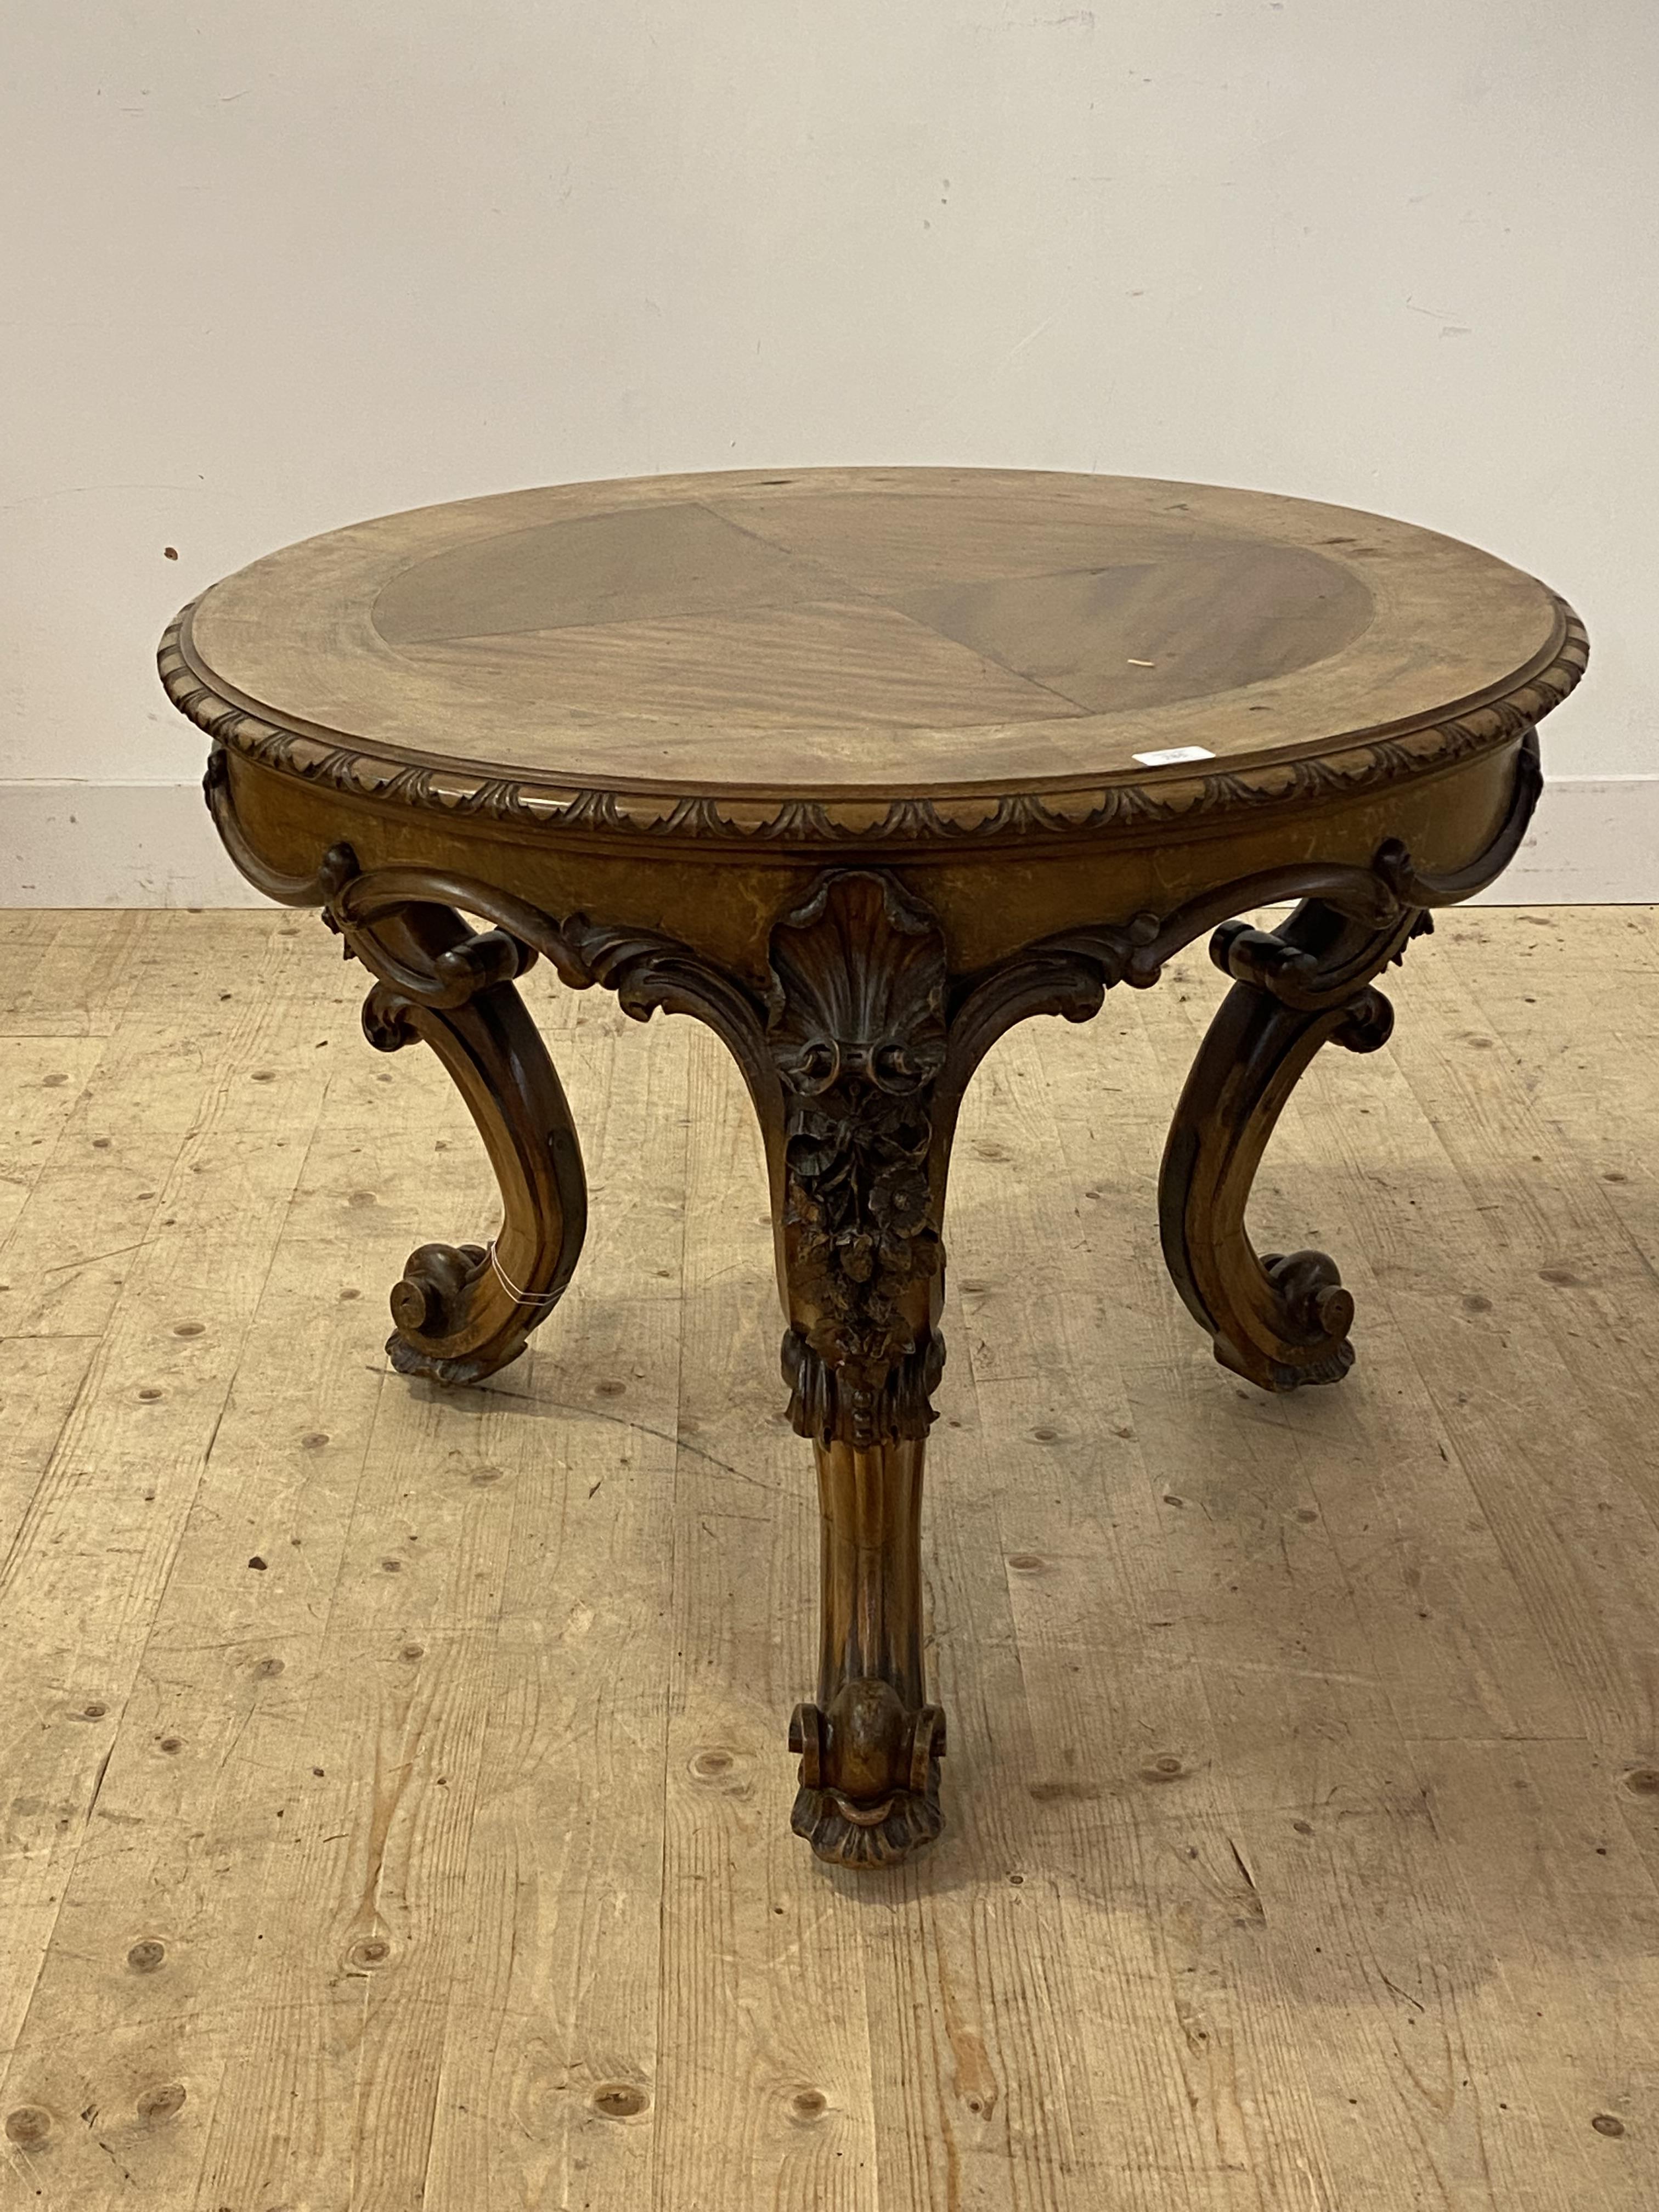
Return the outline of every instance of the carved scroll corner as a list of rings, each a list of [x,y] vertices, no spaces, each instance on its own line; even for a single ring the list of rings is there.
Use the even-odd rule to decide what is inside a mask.
[[[391,984],[377,981],[364,1000],[360,1019],[365,1038],[375,1050],[392,1054],[418,1040],[418,1031],[414,1023],[415,1002]]]
[[[1320,963],[1312,952],[1292,943],[1277,931],[1261,929],[1244,921],[1234,918],[1220,924],[1212,933],[1208,947],[1211,962],[1224,975],[1278,996],[1287,996],[1297,983],[1316,978]]]
[[[1481,853],[1462,867],[1441,873],[1419,868],[1406,842],[1396,836],[1384,840],[1372,857],[1372,872],[1403,907],[1423,908],[1460,902],[1489,886],[1504,872],[1519,851],[1544,787],[1540,749],[1535,726],[1525,727],[1516,758],[1515,775],[1504,817]]]
[[[337,927],[332,911],[333,906],[347,885],[362,872],[356,849],[348,841],[341,840],[329,846],[318,868],[318,878],[327,896],[329,905],[326,910],[331,925]]]
[[[216,738],[210,744],[203,775],[201,786],[204,802],[210,814],[216,814],[216,803],[228,786],[228,769],[226,749]]]
[[[511,1361],[525,1348],[522,1341],[504,1354],[493,1344],[469,1354],[446,1353],[437,1347],[461,1333],[491,1266],[489,1248],[471,1243],[459,1247],[432,1242],[411,1253],[389,1297],[394,1331],[385,1347],[396,1371],[453,1386],[473,1384]]]
[[[1362,1054],[1378,1050],[1388,1042],[1395,1025],[1395,1011],[1390,999],[1373,984],[1362,988],[1344,1007],[1341,1019],[1331,1034],[1331,1041],[1346,1049]]]

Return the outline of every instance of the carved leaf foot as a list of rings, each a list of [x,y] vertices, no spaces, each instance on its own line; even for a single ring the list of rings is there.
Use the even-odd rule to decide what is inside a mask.
[[[810,1703],[797,1707],[790,1725],[789,1746],[800,1757],[800,1784],[792,1814],[792,1827],[827,1862],[858,1869],[896,1864],[942,1832],[939,1765],[945,1749],[945,1723],[941,1709],[930,1704],[908,1711],[893,1686],[881,1678],[844,1680],[825,1710]]]

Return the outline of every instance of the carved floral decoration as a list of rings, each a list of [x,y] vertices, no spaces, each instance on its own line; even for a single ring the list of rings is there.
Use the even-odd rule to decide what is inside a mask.
[[[945,948],[935,921],[891,878],[864,872],[827,875],[805,904],[782,918],[772,935],[767,1037],[783,1090],[786,1136],[784,1223],[795,1293],[811,1317],[785,1342],[796,1427],[828,1441],[838,1434],[865,1448],[887,1435],[924,1435],[932,1415],[926,1401],[943,1364],[943,1348],[928,1327],[926,1297],[916,1295],[943,1265],[933,1194],[933,1091],[946,1054]]]

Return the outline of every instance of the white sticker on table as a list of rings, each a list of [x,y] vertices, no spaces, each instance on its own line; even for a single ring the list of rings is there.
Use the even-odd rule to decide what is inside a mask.
[[[1132,757],[1139,764],[1153,767],[1176,764],[1213,758],[1214,755],[1211,750],[1200,746],[1188,745],[1172,747],[1135,755]]]

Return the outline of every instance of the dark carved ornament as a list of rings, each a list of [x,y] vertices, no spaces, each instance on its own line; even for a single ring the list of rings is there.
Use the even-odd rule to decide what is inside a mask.
[[[388,1051],[419,1037],[446,1062],[484,1134],[502,1183],[504,1227],[490,1245],[420,1247],[393,1292],[392,1359],[404,1370],[448,1382],[473,1380],[514,1357],[570,1279],[586,1218],[581,1164],[563,1095],[514,983],[538,955],[573,988],[601,985],[641,1021],[658,1009],[696,1014],[725,1040],[757,1109],[776,1194],[787,1319],[782,1356],[793,1425],[817,1447],[824,1567],[818,1698],[797,1708],[790,1736],[801,1763],[793,1824],[821,1856],[848,1866],[890,1864],[938,1832],[945,1716],[927,1697],[921,1627],[920,1510],[925,1443],[943,1364],[941,1225],[949,1152],[960,1098],[982,1054],[1012,1024],[1039,1012],[1087,1019],[1114,986],[1150,987],[1175,953],[1202,935],[1233,986],[1214,1018],[1176,1112],[1159,1185],[1163,1248],[1177,1288],[1225,1365],[1273,1390],[1334,1380],[1351,1364],[1352,1297],[1324,1253],[1255,1254],[1243,1227],[1250,1183],[1275,1121],[1302,1070],[1326,1042],[1367,1052],[1386,1042],[1393,1013],[1376,982],[1440,904],[1466,897],[1498,874],[1519,846],[1540,787],[1536,738],[1519,744],[1510,811],[1483,855],[1452,875],[1422,872],[1396,840],[1381,844],[1370,866],[1302,860],[1207,890],[1169,909],[1048,936],[984,973],[951,975],[939,921],[896,875],[874,867],[832,868],[771,927],[763,994],[667,936],[574,914],[557,920],[480,878],[400,864],[363,871],[349,845],[333,846],[308,878],[272,872],[243,836],[222,752],[215,751],[205,787],[222,840],[246,875],[275,898],[319,906],[374,979],[363,1018],[372,1042]],[[1233,917],[1290,898],[1297,910],[1272,930]]]
[[[665,935],[570,915],[561,922],[477,879],[401,866],[362,873],[349,847],[335,847],[312,878],[279,877],[264,866],[242,836],[220,751],[204,781],[222,838],[249,878],[278,899],[320,905],[380,981],[366,1018],[382,1049],[418,1034],[451,1048],[461,1011],[476,1000],[504,1019],[513,978],[539,953],[572,988],[605,987],[638,1019],[659,1009],[694,1013],[721,1035],[745,1077],[769,1146],[780,1151],[792,1313],[782,1352],[794,1426],[822,1443],[925,1437],[945,1352],[936,1327],[945,1168],[957,1105],[977,1061],[1009,1025],[1041,1012],[1086,1019],[1116,983],[1148,988],[1174,953],[1210,928],[1216,964],[1272,1006],[1319,1018],[1319,1036],[1360,1050],[1382,1041],[1389,1009],[1371,981],[1427,923],[1426,907],[1466,897],[1499,872],[1520,845],[1541,783],[1534,734],[1518,748],[1510,810],[1484,855],[1451,877],[1425,876],[1395,840],[1381,846],[1371,867],[1298,862],[1210,890],[1174,909],[1044,939],[986,975],[951,977],[936,920],[895,877],[878,870],[833,870],[773,927],[765,998]],[[411,1345],[404,1316],[455,1306],[455,1284],[482,1285],[488,1251],[428,1248],[399,1309],[398,1360],[453,1379],[486,1370],[494,1341],[463,1354]],[[1322,1328],[1322,1356],[1299,1364],[1240,1349],[1209,1299],[1188,1296],[1227,1362],[1278,1389],[1338,1373],[1351,1357],[1343,1330]],[[1331,1322],[1348,1309],[1296,1254],[1266,1267],[1271,1294],[1255,1322],[1303,1335],[1316,1308]],[[1287,924],[1266,932],[1229,919],[1243,909],[1296,896],[1304,902]],[[474,933],[456,910],[483,915],[495,926]],[[506,1068],[525,1048],[495,1044]],[[568,1173],[565,1212],[574,1218],[577,1195]],[[520,1342],[542,1310],[517,1326]]]
[[[784,1230],[792,1292],[812,1318],[786,1338],[785,1358],[796,1429],[828,1443],[837,1434],[864,1449],[884,1436],[924,1437],[932,1415],[927,1401],[943,1364],[943,1350],[916,1310],[916,1291],[941,1270],[932,1095],[946,1054],[944,942],[933,917],[890,878],[851,872],[826,877],[805,904],[782,917],[773,931],[766,1038],[781,1088],[784,1123]]]

